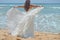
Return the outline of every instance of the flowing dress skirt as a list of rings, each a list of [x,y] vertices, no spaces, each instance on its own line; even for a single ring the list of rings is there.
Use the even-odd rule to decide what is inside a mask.
[[[20,11],[16,8],[10,8],[12,9],[8,10],[7,15],[7,27],[10,31],[11,35],[16,36],[18,35],[22,37],[33,37],[34,35],[34,18],[37,13],[43,9],[43,7],[38,7],[34,9],[27,12],[24,12],[27,14],[22,14],[23,12]]]

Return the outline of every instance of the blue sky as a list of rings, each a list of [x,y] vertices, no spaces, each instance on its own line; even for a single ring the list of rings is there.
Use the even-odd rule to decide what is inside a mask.
[[[31,0],[32,3],[60,3],[60,0]],[[24,3],[26,1],[24,0],[0,0],[0,3]]]

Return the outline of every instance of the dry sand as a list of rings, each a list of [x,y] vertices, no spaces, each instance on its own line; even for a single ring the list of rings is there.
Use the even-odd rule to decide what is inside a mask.
[[[34,38],[26,38],[16,37],[9,34],[8,35],[8,30],[0,30],[0,40],[60,40],[60,34],[55,34],[47,33],[35,32],[35,33],[34,36],[35,34]]]

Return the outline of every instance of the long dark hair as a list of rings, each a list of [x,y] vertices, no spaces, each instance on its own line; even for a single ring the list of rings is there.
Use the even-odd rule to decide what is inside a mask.
[[[28,11],[30,7],[30,0],[26,0],[25,3],[24,7],[26,11]]]

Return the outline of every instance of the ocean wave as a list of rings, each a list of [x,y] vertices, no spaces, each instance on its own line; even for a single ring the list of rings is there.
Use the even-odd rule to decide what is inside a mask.
[[[0,9],[1,9],[5,7],[0,7]]]
[[[36,30],[38,31],[45,32],[58,33],[60,32],[60,26],[59,28],[60,24],[60,17],[59,19],[60,15],[58,14],[49,14],[41,15],[40,13],[40,16],[38,18],[36,22],[38,23],[34,25],[38,25],[37,26]]]
[[[54,9],[60,9],[60,7],[51,7]]]

